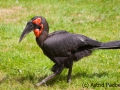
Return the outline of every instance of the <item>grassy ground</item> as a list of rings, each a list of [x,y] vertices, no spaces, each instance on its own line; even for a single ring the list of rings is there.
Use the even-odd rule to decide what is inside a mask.
[[[72,81],[70,84],[66,83],[66,78],[67,72],[66,68],[62,73],[62,74],[53,79],[46,84],[49,86],[45,87],[44,85],[37,88],[34,87],[34,84],[38,82],[48,75],[52,73],[50,69],[54,63],[48,59],[43,53],[41,49],[37,45],[33,33],[29,34],[21,43],[18,43],[19,37],[25,26],[27,21],[28,21],[34,16],[39,15],[43,16],[48,20],[50,28],[50,32],[58,30],[64,29],[72,33],[77,33],[82,34],[97,40],[105,42],[113,40],[120,40],[120,0],[28,0],[30,1],[24,0],[1,0],[0,3],[0,90],[33,90],[37,89],[44,90],[57,90],[61,89],[66,90],[106,90],[104,89],[112,90],[116,90],[120,89],[120,54],[120,50],[98,50],[93,53],[90,57],[85,58],[78,62],[74,63],[72,77]],[[116,87],[115,84],[119,84],[119,86]]]

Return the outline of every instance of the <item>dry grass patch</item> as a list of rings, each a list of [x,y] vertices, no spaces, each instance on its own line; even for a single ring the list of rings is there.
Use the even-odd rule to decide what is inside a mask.
[[[2,83],[6,78],[6,74],[1,71],[0,72],[0,83]]]
[[[12,22],[16,22],[20,19],[19,16],[22,12],[23,8],[20,6],[13,6],[15,7],[7,8],[0,9],[0,17],[1,15],[0,19],[1,21],[7,24],[8,23]],[[18,17],[15,17],[16,16]]]

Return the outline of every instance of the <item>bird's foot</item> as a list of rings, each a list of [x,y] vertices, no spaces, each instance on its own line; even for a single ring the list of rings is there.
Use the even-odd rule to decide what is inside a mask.
[[[57,75],[55,73],[51,74],[50,76],[48,76],[45,78],[40,82],[34,85],[38,87],[39,86],[43,84],[45,84],[46,87],[46,82],[51,79],[55,77]]]
[[[71,81],[71,79],[68,79],[67,82],[70,83]]]
[[[42,81],[34,85],[38,87],[39,86],[43,84],[46,86],[47,86],[45,81],[43,79]]]

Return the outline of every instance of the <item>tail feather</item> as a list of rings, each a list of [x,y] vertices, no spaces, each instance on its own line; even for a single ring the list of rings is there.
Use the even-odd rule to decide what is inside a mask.
[[[110,42],[103,43],[100,47],[97,48],[102,49],[120,49],[120,41],[112,41]]]

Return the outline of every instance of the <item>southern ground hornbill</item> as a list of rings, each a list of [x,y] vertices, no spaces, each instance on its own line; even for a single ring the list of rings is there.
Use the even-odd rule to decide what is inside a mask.
[[[52,70],[54,73],[44,79],[40,82],[35,85],[38,86],[44,83],[57,75],[61,73],[64,68],[68,68],[69,69],[68,72],[67,81],[70,82],[71,78],[72,69],[73,63],[73,61],[77,61],[84,57],[88,56],[92,54],[93,50],[98,49],[119,49],[120,47],[120,41],[114,41],[103,43],[92,39],[83,35],[77,34],[72,34],[66,31],[62,30],[53,32],[54,33],[48,34],[49,30],[49,27],[47,22],[45,18],[41,16],[35,16],[28,22],[25,28],[20,37],[19,42],[30,32],[33,30],[34,33],[36,37],[36,41],[39,46],[43,51],[45,55],[51,59],[55,64],[53,65]]]

